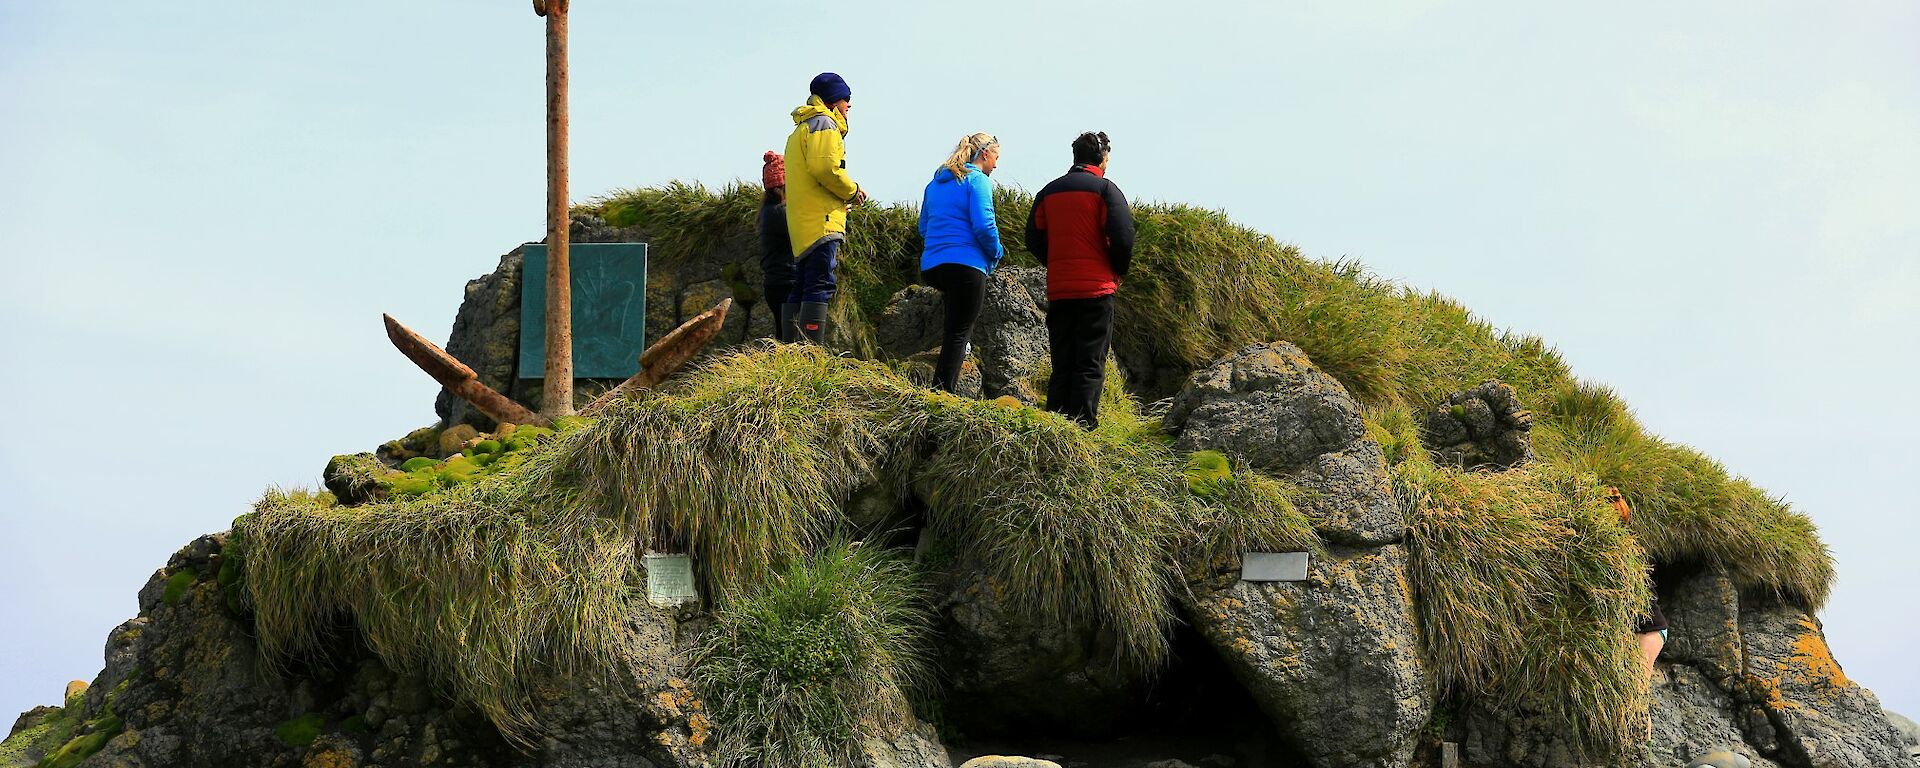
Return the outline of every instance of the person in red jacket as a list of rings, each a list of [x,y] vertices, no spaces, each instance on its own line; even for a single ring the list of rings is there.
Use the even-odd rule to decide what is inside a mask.
[[[1073,166],[1062,176],[1047,184],[1035,197],[1026,225],[1026,246],[1047,269],[1048,327],[1052,368],[1046,406],[1092,429],[1098,426],[1097,413],[1111,338],[1113,295],[1130,266],[1135,230],[1129,204],[1117,185],[1105,178],[1112,145],[1105,132],[1080,134],[1072,143]]]

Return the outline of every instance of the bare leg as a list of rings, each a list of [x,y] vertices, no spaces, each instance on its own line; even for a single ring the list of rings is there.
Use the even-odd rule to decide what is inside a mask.
[[[1637,635],[1638,646],[1649,676],[1653,675],[1656,660],[1665,643],[1665,639],[1658,631],[1642,633]]]

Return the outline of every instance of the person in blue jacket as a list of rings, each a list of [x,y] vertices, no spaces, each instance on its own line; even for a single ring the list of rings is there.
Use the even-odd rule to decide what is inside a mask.
[[[962,139],[925,188],[918,227],[924,243],[920,264],[923,282],[943,293],[944,315],[941,350],[932,381],[932,387],[954,393],[969,348],[971,331],[983,305],[987,276],[1004,256],[995,216],[992,181],[988,178],[997,165],[1001,145],[990,133],[976,133]]]

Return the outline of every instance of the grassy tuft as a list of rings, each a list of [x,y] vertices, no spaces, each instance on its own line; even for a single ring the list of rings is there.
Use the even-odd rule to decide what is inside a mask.
[[[855,762],[861,737],[892,732],[906,724],[910,714],[902,691],[922,689],[929,678],[925,648],[930,613],[908,564],[886,553],[834,544],[777,570],[756,590],[729,595],[716,612],[695,658],[697,680],[719,727],[719,752],[726,763],[774,768],[848,765]]]
[[[1618,396],[1604,387],[1566,382],[1546,397],[1535,433],[1538,452],[1572,469],[1596,476],[1602,484],[1620,487],[1635,512],[1629,527],[1654,560],[1663,563],[1709,562],[1725,566],[1744,590],[1771,595],[1814,610],[1825,603],[1834,574],[1833,558],[1810,520],[1698,452],[1647,435]]]
[[[1620,754],[1644,735],[1640,716],[1647,711],[1647,680],[1630,640],[1630,628],[1651,601],[1645,557],[1592,480],[1546,466],[1492,473],[1454,471],[1415,460],[1396,468],[1397,489],[1409,513],[1410,569],[1425,647],[1444,693],[1480,696],[1496,708],[1526,706],[1564,729],[1574,743],[1600,756]]]

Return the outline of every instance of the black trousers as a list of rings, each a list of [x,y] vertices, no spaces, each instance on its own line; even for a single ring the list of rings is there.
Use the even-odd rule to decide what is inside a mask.
[[[951,392],[956,390],[959,374],[970,345],[970,335],[982,309],[987,275],[969,266],[949,263],[937,265],[921,273],[923,282],[941,292],[944,306],[944,319],[941,340],[941,350],[932,381],[933,388]]]
[[[1088,429],[1098,427],[1097,413],[1111,337],[1113,313],[1113,295],[1087,299],[1056,299],[1049,302],[1047,317],[1052,368],[1047,392],[1047,409],[1074,419]]]

